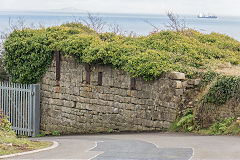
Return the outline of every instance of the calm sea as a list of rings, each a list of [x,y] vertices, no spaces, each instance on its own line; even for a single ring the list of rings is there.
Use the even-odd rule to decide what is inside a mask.
[[[46,12],[5,12],[1,11],[0,14],[0,31],[6,31],[9,26],[9,18],[12,23],[16,23],[19,18],[24,20],[24,24],[31,24],[38,25],[40,24],[47,27],[50,26],[63,24],[63,23],[75,21],[77,19],[85,19],[88,14],[82,13],[76,13]],[[126,31],[127,34],[133,32],[139,35],[147,35],[155,29],[148,23],[150,23],[156,26],[160,29],[166,29],[166,25],[167,25],[169,21],[166,15],[139,15],[117,14],[98,14],[93,16],[98,16],[102,18],[102,20],[108,24],[115,24],[119,25],[122,31]],[[180,19],[184,20],[187,27],[198,30],[205,33],[216,32],[226,34],[240,41],[240,17],[230,17],[220,16],[216,19],[202,19],[196,18],[196,15],[192,16],[180,16]],[[108,30],[107,28],[104,30]]]

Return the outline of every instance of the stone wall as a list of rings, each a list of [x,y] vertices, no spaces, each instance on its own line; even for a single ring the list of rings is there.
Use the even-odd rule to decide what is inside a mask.
[[[147,82],[140,78],[135,78],[135,86],[133,81],[126,72],[120,70],[116,70],[108,66],[94,65],[90,67],[90,84],[87,84],[87,74],[85,66],[76,62],[73,58],[69,58],[61,57],[60,68],[60,81],[56,81],[56,60],[54,59],[52,64],[42,79],[41,88],[41,129],[47,131],[59,131],[64,134],[75,133],[92,133],[101,132],[124,131],[150,131],[161,130],[169,127],[170,123],[174,121],[183,95],[186,88],[185,74],[177,72],[172,72],[157,80]],[[98,85],[99,77],[99,72],[102,72],[102,85]],[[135,88],[130,90],[131,85],[131,80]]]

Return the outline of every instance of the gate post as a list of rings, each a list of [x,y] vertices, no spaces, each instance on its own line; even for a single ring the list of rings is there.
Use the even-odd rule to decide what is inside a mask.
[[[37,136],[35,135],[39,134],[40,130],[40,84],[34,84],[32,85],[32,89],[33,105],[33,131],[32,136]]]

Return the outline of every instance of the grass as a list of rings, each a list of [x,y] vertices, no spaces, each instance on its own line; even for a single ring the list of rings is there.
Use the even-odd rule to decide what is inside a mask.
[[[6,131],[0,130],[0,156],[2,155],[6,155],[11,154],[23,152],[30,151],[34,150],[39,149],[45,148],[51,146],[52,144],[51,142],[47,142],[43,141],[42,142],[34,141],[30,141],[29,139],[25,138],[17,138],[17,137],[13,131]]]

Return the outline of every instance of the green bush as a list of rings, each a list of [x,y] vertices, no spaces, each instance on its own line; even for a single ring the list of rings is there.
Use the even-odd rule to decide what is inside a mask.
[[[203,34],[193,30],[187,30],[183,32],[164,31],[146,36],[135,37],[121,36],[111,33],[105,33],[99,34],[87,27],[76,23],[63,24],[64,25],[34,30],[30,29],[16,30],[9,36],[4,45],[6,53],[4,57],[4,65],[7,71],[11,76],[12,81],[23,83],[38,83],[52,62],[54,51],[57,50],[66,56],[72,56],[80,63],[86,63],[93,64],[95,63],[111,65],[116,68],[126,71],[133,77],[141,76],[146,80],[152,80],[169,71],[180,71],[191,75],[194,70],[203,69],[209,69],[210,64],[216,61],[220,63],[229,62],[236,64],[240,64],[240,42],[237,41],[227,36],[215,33],[209,34]]]
[[[226,118],[223,120],[221,120],[215,123],[209,128],[208,133],[209,134],[218,135],[227,134],[225,133],[229,132],[229,128],[233,123],[235,120],[235,118]]]
[[[221,105],[227,102],[231,97],[236,96],[239,89],[240,78],[232,76],[220,76],[217,81],[209,90],[207,94],[203,97],[203,101],[206,103],[212,103],[217,105]]]
[[[9,37],[6,41],[4,46],[6,52],[4,56],[3,63],[7,71],[11,76],[13,82],[26,83],[35,83],[39,82],[41,78],[49,67],[52,61],[53,55],[48,38],[48,37],[44,29],[42,30],[32,30],[26,29],[21,31],[14,31]]]
[[[234,122],[228,127],[227,128],[224,132],[226,134],[236,135],[240,135],[240,124],[236,122]]]
[[[194,112],[190,109],[187,109],[184,114],[173,123],[171,125],[169,129],[171,131],[178,131],[191,132],[196,129],[198,128],[195,124],[193,113]]]

